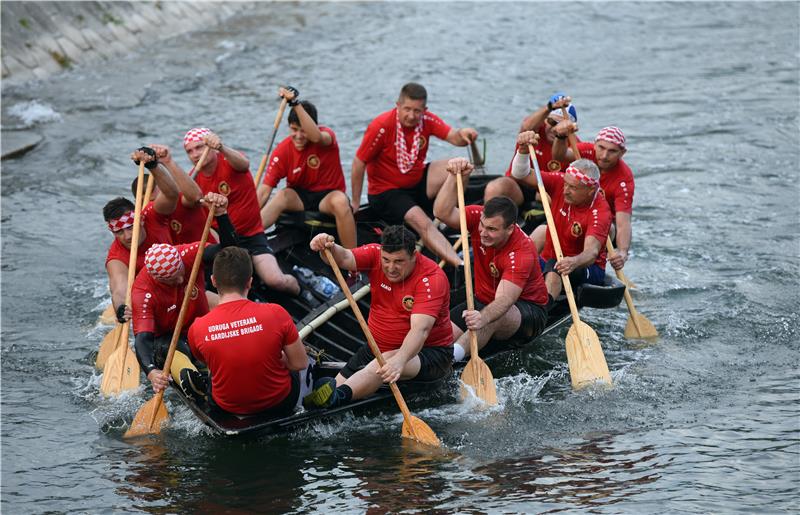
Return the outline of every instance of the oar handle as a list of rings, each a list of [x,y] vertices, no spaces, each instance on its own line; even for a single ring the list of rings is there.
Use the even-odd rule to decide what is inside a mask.
[[[355,315],[368,342],[370,349],[381,367],[385,366],[385,361],[379,348],[362,314],[360,309],[352,295],[344,277],[330,250],[326,246],[323,251],[333,271],[342,290],[345,294],[352,310]],[[409,427],[413,429],[410,412],[399,389],[393,381],[390,385],[391,390]]]
[[[273,130],[267,148],[267,150],[263,156],[255,178],[255,185],[259,186],[269,156],[271,152],[275,139],[283,114],[288,103],[288,100],[284,97],[281,102],[273,126]]]
[[[466,290],[466,302],[468,310],[473,311],[474,307],[471,261],[469,250],[469,243],[467,227],[464,194],[463,178],[461,174],[457,172],[456,177],[458,201],[460,228],[463,251],[465,284]],[[477,336],[473,330],[468,330],[470,341],[470,352],[471,356],[478,356],[478,347]]]
[[[535,149],[530,143],[528,146],[531,156],[535,156],[531,159],[537,179],[537,186],[541,197],[549,231],[554,249],[556,252],[557,261],[563,259],[563,255],[554,220],[552,214],[548,196],[544,186],[540,169],[535,154]],[[565,292],[573,319],[573,321],[576,325],[580,322],[577,307],[568,274],[562,276]]]
[[[138,168],[138,175],[135,202],[134,221],[132,239],[130,251],[125,305],[131,306],[131,295],[133,283],[136,275],[136,268],[138,255],[139,241],[141,230],[141,216],[143,207],[144,173],[144,162],[140,161]]]
[[[196,256],[192,267],[189,279],[186,285],[184,296],[165,362],[163,370],[169,372],[179,337],[181,332],[191,296],[203,257],[203,254],[210,230],[211,224],[214,217],[214,206],[208,206],[208,214],[203,231]],[[204,292],[200,292],[197,294],[204,294]]]
[[[190,173],[191,178],[195,178],[204,164],[210,150],[210,147],[206,146],[203,151],[198,161],[195,165]]]
[[[569,145],[573,152],[574,156],[574,160],[581,159],[581,155],[577,145],[577,141],[574,133],[570,131],[568,134],[568,139]],[[561,108],[564,120],[571,120],[569,115],[566,106]]]

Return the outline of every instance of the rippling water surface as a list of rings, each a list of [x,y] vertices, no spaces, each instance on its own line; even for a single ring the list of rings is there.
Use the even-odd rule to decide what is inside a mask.
[[[798,157],[800,21],[797,3],[426,4],[261,4],[225,25],[160,43],[109,63],[83,67],[46,81],[3,87],[3,129],[31,127],[46,138],[33,152],[2,165],[2,509],[9,512],[210,512],[246,510],[289,512],[532,512],[593,510],[603,512],[797,512],[800,474],[800,377],[798,360]],[[400,440],[401,418],[392,407],[305,427],[293,433],[244,443],[211,438],[183,405],[168,401],[172,424],[160,438],[141,446],[122,441],[123,428],[149,393],[143,389],[113,402],[101,397],[90,357],[106,329],[95,324],[107,301],[103,260],[110,239],[100,213],[107,199],[125,193],[134,171],[127,154],[144,142],[165,142],[188,167],[179,142],[188,127],[206,124],[258,163],[275,115],[277,84],[290,83],[318,105],[321,122],[336,130],[347,170],[369,119],[390,108],[400,86],[411,79],[428,87],[430,109],[455,126],[475,126],[487,140],[489,172],[499,173],[508,162],[519,120],[560,88],[575,98],[584,140],[611,123],[623,128],[630,144],[626,160],[635,171],[634,254],[625,271],[639,286],[634,303],[662,333],[657,345],[646,346],[623,339],[626,309],[585,311],[583,317],[599,334],[615,381],[614,390],[570,391],[563,346],[564,331],[546,336],[537,348],[489,362],[499,386],[500,407],[487,412],[440,402],[410,406],[446,443],[442,453],[425,452]],[[434,159],[466,153],[438,142],[430,150]]]

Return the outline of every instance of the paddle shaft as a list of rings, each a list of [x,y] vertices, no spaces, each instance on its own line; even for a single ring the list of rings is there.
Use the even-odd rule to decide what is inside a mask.
[[[574,133],[570,131],[568,134],[568,139],[569,145],[574,155],[574,160],[581,159],[581,155],[577,145],[577,141]],[[566,106],[561,108],[564,120],[571,120],[569,115]]]
[[[474,311],[473,285],[472,281],[471,260],[469,250],[469,242],[467,228],[464,194],[463,178],[461,174],[457,172],[456,176],[460,226],[461,238],[464,250],[463,254],[467,310]],[[476,332],[468,329],[470,342],[470,355],[474,357],[478,355],[478,345]]]
[[[626,286],[624,293],[624,298],[630,314],[630,318],[636,329],[639,334],[643,334],[642,330],[639,324],[638,315],[634,305],[628,288]],[[610,237],[607,237],[606,245],[609,257],[611,257],[615,254],[615,250],[611,241]],[[622,270],[615,270],[616,276],[622,282],[627,284],[627,279]]]
[[[346,296],[363,332],[367,339],[370,349],[381,367],[385,366],[385,361],[379,348],[358,306],[349,289],[338,265],[329,249],[326,247],[324,251],[326,257],[333,270],[339,284]],[[413,431],[412,416],[396,383],[392,381],[389,385],[397,403],[409,428]],[[419,439],[415,433],[415,438]]]
[[[192,173],[191,171],[190,176],[194,179],[197,175],[204,164],[210,150],[210,147],[206,146],[202,153],[200,158],[193,168]]]
[[[563,256],[554,220],[553,219],[547,193],[544,187],[541,174],[537,160],[535,157],[535,150],[533,145],[528,144],[529,152],[534,158],[530,160],[533,164],[537,180],[537,184],[543,205],[550,235],[556,254],[557,260],[563,259]],[[578,326],[580,322],[578,311],[568,274],[562,274],[562,279],[570,310],[573,319],[573,323]]]
[[[262,157],[255,179],[255,185],[257,186],[260,184],[263,172],[264,172],[269,155],[271,152],[274,142],[283,114],[288,102],[288,100],[284,97],[281,102],[279,109],[274,122],[272,134],[266,152]]]

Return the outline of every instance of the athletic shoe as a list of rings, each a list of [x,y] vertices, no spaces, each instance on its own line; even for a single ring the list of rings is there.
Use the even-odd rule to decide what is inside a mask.
[[[206,398],[207,384],[207,378],[199,372],[190,368],[182,368],[179,374],[180,382],[179,386],[185,395],[197,403],[205,402]]]
[[[307,409],[319,409],[331,407],[336,397],[336,379],[332,377],[324,377],[315,381],[313,391],[303,398],[303,406]]]

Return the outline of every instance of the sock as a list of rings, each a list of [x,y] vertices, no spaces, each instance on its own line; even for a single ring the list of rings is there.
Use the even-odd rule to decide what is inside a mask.
[[[453,347],[454,361],[456,362],[461,361],[465,358],[466,352],[466,350],[460,344],[456,343],[455,342]]]

